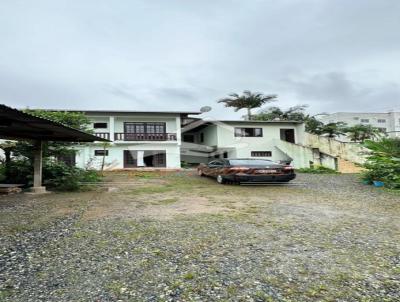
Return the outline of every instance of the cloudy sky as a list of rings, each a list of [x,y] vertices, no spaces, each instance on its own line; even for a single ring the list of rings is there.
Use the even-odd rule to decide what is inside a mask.
[[[375,111],[400,110],[400,1],[396,0],[202,0],[47,0],[0,0],[0,102],[14,107],[133,110],[197,110],[203,105],[213,106],[213,117],[238,117],[245,113],[234,113],[215,101],[231,92],[240,92],[246,89],[279,95],[279,106],[287,107],[299,104],[309,104],[311,112],[350,111]]]

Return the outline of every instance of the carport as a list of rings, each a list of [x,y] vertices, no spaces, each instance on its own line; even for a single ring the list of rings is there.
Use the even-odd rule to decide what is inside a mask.
[[[12,108],[2,104],[0,104],[0,139],[17,140],[28,140],[34,142],[34,158],[33,162],[34,170],[34,181],[31,191],[35,193],[43,193],[47,190],[42,185],[42,162],[43,142],[51,141],[74,142],[83,142],[108,141],[108,140],[101,138],[47,119],[34,116]]]

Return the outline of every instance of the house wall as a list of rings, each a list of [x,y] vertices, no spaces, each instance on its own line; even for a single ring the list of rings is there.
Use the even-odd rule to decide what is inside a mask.
[[[139,151],[154,150],[162,150],[166,152],[166,168],[173,169],[180,168],[180,147],[176,144],[167,145],[165,144],[152,144],[148,143],[144,144],[116,144],[106,148],[109,152],[109,155],[105,159],[105,170],[124,169],[124,150],[135,150]],[[76,165],[81,168],[90,167],[96,169],[100,169],[103,157],[94,155],[94,150],[102,150],[103,146],[100,144],[91,144],[84,147],[74,147],[77,151],[76,161]]]
[[[217,142],[218,148],[231,148],[235,149],[236,157],[251,158],[251,151],[272,151],[272,157],[259,157],[261,158],[270,159],[276,161],[283,160],[287,160],[291,158],[281,150],[277,148],[275,140],[280,140],[280,129],[294,129],[296,143],[302,143],[303,137],[302,131],[304,130],[303,125],[282,123],[283,124],[273,123],[266,124],[258,123],[239,123],[233,124],[224,124],[218,125],[217,132]],[[263,128],[263,137],[234,137],[234,127],[252,127]]]
[[[306,140],[304,145],[314,148],[318,148],[322,153],[341,158],[349,161],[355,163],[362,164],[366,161],[365,156],[367,149],[363,148],[359,143],[345,142],[337,141],[337,140],[308,133],[306,133],[305,136]]]

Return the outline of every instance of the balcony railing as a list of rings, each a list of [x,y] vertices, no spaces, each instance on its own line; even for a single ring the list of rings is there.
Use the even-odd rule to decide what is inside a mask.
[[[105,139],[109,140],[110,138],[110,133],[108,132],[98,132],[93,134],[96,136],[104,139]]]
[[[176,141],[176,133],[115,133],[115,135],[114,139],[117,141]]]

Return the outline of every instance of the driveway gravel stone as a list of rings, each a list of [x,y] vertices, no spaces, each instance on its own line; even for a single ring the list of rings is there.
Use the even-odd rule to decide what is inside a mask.
[[[400,301],[400,194],[362,185],[356,175],[301,175],[293,182],[299,185],[269,186],[221,186],[211,179],[197,177],[191,173],[169,174],[150,174],[143,175],[111,174],[107,178],[119,189],[76,193],[55,193],[36,197],[17,195],[0,197],[0,301],[193,301]],[[127,179],[136,182],[134,187],[127,185]],[[126,182],[119,185],[122,178]]]

